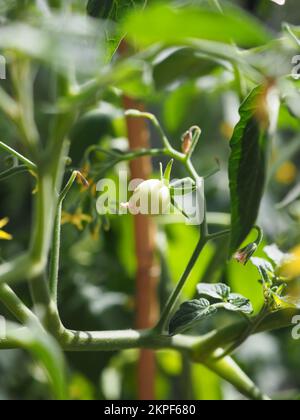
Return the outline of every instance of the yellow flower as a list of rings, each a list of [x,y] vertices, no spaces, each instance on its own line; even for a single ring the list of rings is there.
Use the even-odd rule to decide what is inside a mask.
[[[74,225],[77,229],[83,231],[84,227],[83,223],[91,223],[92,221],[92,217],[86,214],[82,213],[82,209],[78,209],[75,214],[70,214],[66,212],[62,212],[62,219],[61,221],[62,225],[66,224],[70,224]]]
[[[287,262],[284,264],[280,271],[283,276],[292,279],[294,279],[300,276],[300,244],[293,249],[291,250],[291,254],[292,258]]]
[[[12,235],[9,234],[2,230],[1,229],[4,227],[9,223],[9,219],[7,218],[3,218],[5,219],[1,219],[0,222],[0,240],[12,240]]]
[[[286,185],[289,185],[295,181],[297,174],[297,168],[293,162],[287,161],[281,165],[276,174],[276,179],[278,183]]]

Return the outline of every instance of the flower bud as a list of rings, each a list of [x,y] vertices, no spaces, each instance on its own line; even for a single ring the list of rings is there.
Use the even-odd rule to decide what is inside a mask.
[[[258,249],[258,245],[255,243],[251,243],[244,248],[240,250],[235,254],[234,258],[240,263],[246,265],[257,250]]]
[[[191,150],[193,137],[192,134],[191,130],[188,130],[182,137],[182,151],[185,155],[189,154]]]

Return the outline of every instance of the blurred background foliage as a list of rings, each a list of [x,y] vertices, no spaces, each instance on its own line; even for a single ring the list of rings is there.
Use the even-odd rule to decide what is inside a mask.
[[[194,16],[190,8],[206,2],[214,11],[214,1],[178,0],[146,11],[146,25],[133,11],[138,2],[127,1],[124,8],[115,8],[106,22],[94,19],[86,20],[86,2],[82,0],[48,1],[52,8],[63,9],[59,17],[50,15],[46,1],[2,0],[0,4],[0,49],[15,49],[35,60],[35,88],[36,116],[41,133],[49,131],[48,121],[55,105],[53,72],[68,72],[71,63],[75,64],[77,80],[84,82],[99,73],[105,79],[99,100],[95,99],[70,132],[72,167],[80,168],[91,182],[90,189],[73,188],[64,208],[59,300],[62,319],[68,328],[83,330],[106,330],[132,328],[134,321],[135,297],[135,258],[131,216],[111,217],[107,220],[97,216],[95,204],[95,182],[104,175],[117,179],[116,173],[103,153],[91,153],[89,161],[82,157],[90,146],[99,145],[106,150],[126,150],[128,146],[122,106],[121,90],[145,102],[147,109],[158,116],[176,148],[180,148],[181,135],[191,126],[197,124],[202,128],[202,139],[195,158],[197,168],[203,176],[214,168],[216,156],[221,162],[221,171],[205,183],[211,225],[227,224],[230,210],[227,168],[230,136],[238,119],[238,106],[245,91],[265,77],[280,77],[292,71],[291,59],[296,48],[292,40],[283,41],[278,38],[284,22],[299,23],[300,15],[298,0],[288,0],[286,6],[280,7],[267,0],[248,0],[232,1],[232,20],[223,27],[209,21],[204,29],[199,22],[201,14]],[[300,100],[289,89],[290,85],[282,83],[288,106],[282,106],[272,161],[271,173],[260,215],[260,223],[266,233],[266,243],[276,242],[284,250],[298,252],[298,263],[294,265],[293,278],[299,277],[300,215],[300,130]],[[117,353],[67,354],[69,391],[72,399],[133,399],[137,398],[136,369],[138,351],[132,350]],[[280,398],[294,397],[300,390],[299,342],[291,340],[291,330],[253,337],[238,352],[237,357],[245,369],[265,391]],[[235,390],[205,368],[191,365],[184,357],[174,351],[159,351],[157,357],[156,398],[161,399],[240,399]],[[234,291],[250,298],[257,312],[262,303],[261,287],[258,283],[256,270],[251,265],[245,268],[232,261],[226,266],[227,242],[209,243],[184,292],[184,298],[192,298],[198,281],[228,283]],[[0,259],[4,261],[25,249],[28,240],[34,179],[22,174],[0,183],[0,217],[9,216],[11,223],[5,228],[13,235],[14,241],[0,243]],[[48,399],[50,395],[45,374],[38,364],[21,350],[0,351],[0,399]],[[197,229],[180,224],[169,225],[159,221],[158,254],[162,266],[159,298],[162,304],[186,264],[198,237]],[[115,51],[124,32],[139,52],[124,65]],[[18,134],[0,113],[0,139],[18,147]],[[213,325],[219,326],[228,322],[227,315],[223,314],[200,327],[202,333]],[[27,287],[21,284],[16,290],[30,304]],[[199,39],[186,45],[180,40],[187,36]],[[238,53],[238,48],[256,48],[263,45],[268,47]],[[1,154],[1,170],[7,166],[6,156]],[[92,8],[89,13],[98,18],[100,11]],[[158,139],[153,131],[152,145],[157,147]],[[172,7],[181,8],[181,15],[174,14]],[[0,85],[9,90],[9,78]],[[176,164],[176,177],[184,175]],[[227,42],[233,36],[238,46]],[[206,48],[214,49],[215,54],[207,54]],[[238,4],[244,10],[243,14],[235,8]],[[116,169],[128,168],[123,162]],[[207,46],[207,39],[217,44]],[[1,306],[0,313],[9,316]],[[290,194],[286,203],[279,205]],[[237,84],[237,72],[241,75]]]

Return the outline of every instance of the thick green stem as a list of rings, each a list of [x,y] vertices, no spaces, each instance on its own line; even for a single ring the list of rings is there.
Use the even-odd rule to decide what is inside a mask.
[[[259,326],[267,316],[269,312],[269,308],[268,305],[264,305],[261,311],[257,317],[255,318],[253,322],[249,322],[247,327],[243,332],[240,337],[223,352],[218,355],[218,358],[222,359],[229,355],[230,355],[242,345],[258,328]]]
[[[252,400],[262,400],[269,401],[270,399],[269,397],[263,394],[260,390],[252,381],[230,357],[226,357],[221,360],[217,361],[211,361],[209,360],[205,362],[206,367],[215,373],[220,377],[232,384],[235,388],[248,398]]]

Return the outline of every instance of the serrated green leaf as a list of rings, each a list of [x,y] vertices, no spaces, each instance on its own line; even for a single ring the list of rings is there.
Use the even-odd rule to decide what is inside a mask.
[[[225,309],[231,311],[238,312],[242,312],[246,314],[252,314],[253,312],[253,308],[251,303],[250,300],[239,294],[233,294],[230,294],[228,301],[224,306]]]
[[[268,89],[264,86],[258,86],[251,93],[240,107],[240,120],[236,127],[230,144],[231,148],[231,154],[229,164],[229,172],[231,199],[231,215],[232,219],[230,251],[232,255],[242,244],[256,223],[265,187],[270,145],[270,137],[272,133],[276,110],[270,110],[270,106]],[[271,106],[277,105],[275,99]]]
[[[214,299],[223,301],[227,300],[230,294],[230,288],[226,285],[221,283],[215,284],[211,284],[201,283],[197,285],[197,291],[200,297],[212,298]]]
[[[209,301],[205,299],[196,299],[183,303],[170,322],[169,327],[169,334],[173,335],[181,333],[194,327],[199,323],[210,316],[215,313],[217,309],[211,305]]]

